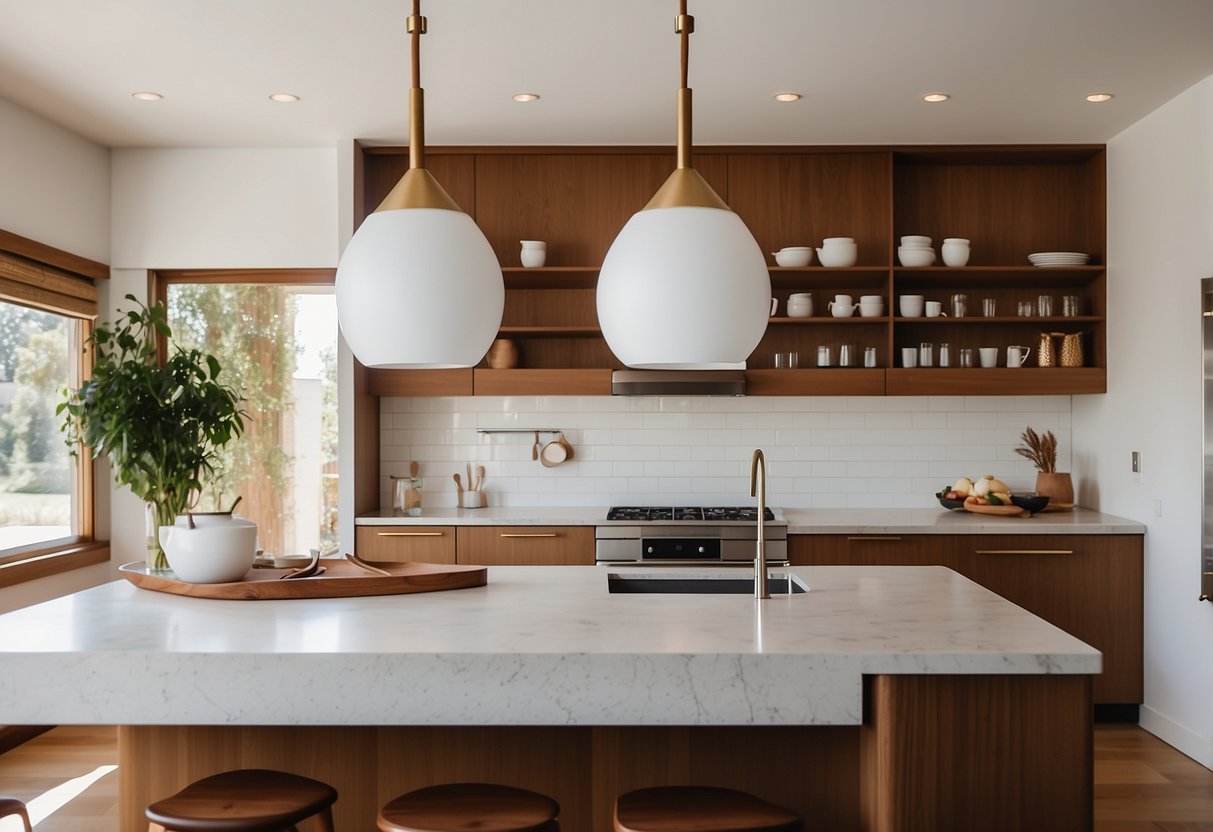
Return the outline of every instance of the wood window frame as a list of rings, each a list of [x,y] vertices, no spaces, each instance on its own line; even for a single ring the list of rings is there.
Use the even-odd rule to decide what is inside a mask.
[[[70,332],[75,364],[71,369],[73,379],[87,379],[92,368],[92,355],[81,349],[95,324],[99,311],[95,281],[109,277],[108,265],[69,253],[0,229],[0,301],[53,313],[77,322]],[[0,550],[0,588],[11,586],[110,560],[109,542],[95,539],[96,516],[93,460],[88,452],[81,452],[73,469],[73,487],[77,505],[76,534],[17,547]]]

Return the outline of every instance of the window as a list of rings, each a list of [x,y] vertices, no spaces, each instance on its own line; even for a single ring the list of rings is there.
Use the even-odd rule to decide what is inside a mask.
[[[97,294],[92,280],[78,271],[99,276],[108,274],[106,267],[0,231],[0,587],[109,559],[108,546],[94,542],[93,467],[87,451],[74,459],[64,440],[56,410],[66,388],[80,387],[89,363],[82,349],[97,314]],[[58,268],[60,262],[70,263],[67,269]]]
[[[247,418],[245,434],[223,449],[223,471],[206,484],[196,504],[199,511],[229,510],[239,497],[237,512],[258,524],[258,547],[274,555],[305,554],[311,547],[327,551],[337,546],[337,392],[336,381],[337,321],[332,272],[160,272],[157,292],[168,308],[168,318],[174,341],[187,348],[197,347],[216,356],[222,368],[220,378],[240,389]]]

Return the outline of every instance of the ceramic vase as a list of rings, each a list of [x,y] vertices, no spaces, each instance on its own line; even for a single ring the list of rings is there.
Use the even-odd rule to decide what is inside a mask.
[[[1074,492],[1071,474],[1067,472],[1061,473],[1054,472],[1050,473],[1040,472],[1037,476],[1035,488],[1037,495],[1050,496],[1050,506],[1059,505],[1072,505],[1074,501]]]

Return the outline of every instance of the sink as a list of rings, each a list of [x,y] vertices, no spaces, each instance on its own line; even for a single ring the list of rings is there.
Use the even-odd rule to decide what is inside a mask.
[[[754,581],[752,577],[724,575],[634,574],[608,573],[608,591],[613,594],[733,594],[752,595],[754,591]],[[803,594],[810,588],[800,577],[785,574],[772,574],[767,578],[770,595]]]

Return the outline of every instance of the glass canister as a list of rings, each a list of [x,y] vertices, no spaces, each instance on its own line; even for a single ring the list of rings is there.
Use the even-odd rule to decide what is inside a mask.
[[[392,502],[393,514],[397,516],[421,516],[422,481],[420,477],[405,476],[400,477],[391,474],[392,488]]]

